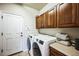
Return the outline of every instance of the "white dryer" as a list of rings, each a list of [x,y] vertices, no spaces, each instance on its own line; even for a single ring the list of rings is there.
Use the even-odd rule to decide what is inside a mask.
[[[38,35],[34,37],[32,44],[32,48],[31,51],[32,49],[31,54],[33,56],[48,56],[49,54],[49,44],[52,43],[56,42],[57,41],[56,37],[54,37],[46,35],[38,34]]]
[[[28,35],[27,40],[27,44],[28,54],[31,55],[32,55],[31,50],[32,52],[32,48],[33,38],[35,36],[31,35]]]

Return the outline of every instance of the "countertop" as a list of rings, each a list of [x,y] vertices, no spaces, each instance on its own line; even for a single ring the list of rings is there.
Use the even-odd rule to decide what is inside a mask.
[[[79,56],[79,50],[77,50],[72,46],[66,46],[59,43],[53,43],[49,45],[51,46],[49,47],[52,47],[64,54],[68,56]]]

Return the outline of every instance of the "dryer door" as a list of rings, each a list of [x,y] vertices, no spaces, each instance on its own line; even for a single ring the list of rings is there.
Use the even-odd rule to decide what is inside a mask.
[[[37,43],[35,41],[33,44],[33,55],[36,56],[42,56],[40,49]]]
[[[31,48],[31,44],[29,36],[27,39],[27,44],[28,50],[29,52]]]

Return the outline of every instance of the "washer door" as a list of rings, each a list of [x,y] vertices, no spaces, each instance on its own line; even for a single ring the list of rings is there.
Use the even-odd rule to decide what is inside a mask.
[[[37,43],[35,41],[33,44],[33,55],[36,56],[42,56],[40,49]]]

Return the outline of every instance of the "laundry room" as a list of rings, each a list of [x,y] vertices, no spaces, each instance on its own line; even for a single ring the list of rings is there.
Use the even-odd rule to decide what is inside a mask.
[[[0,56],[79,56],[79,3],[0,3]]]

